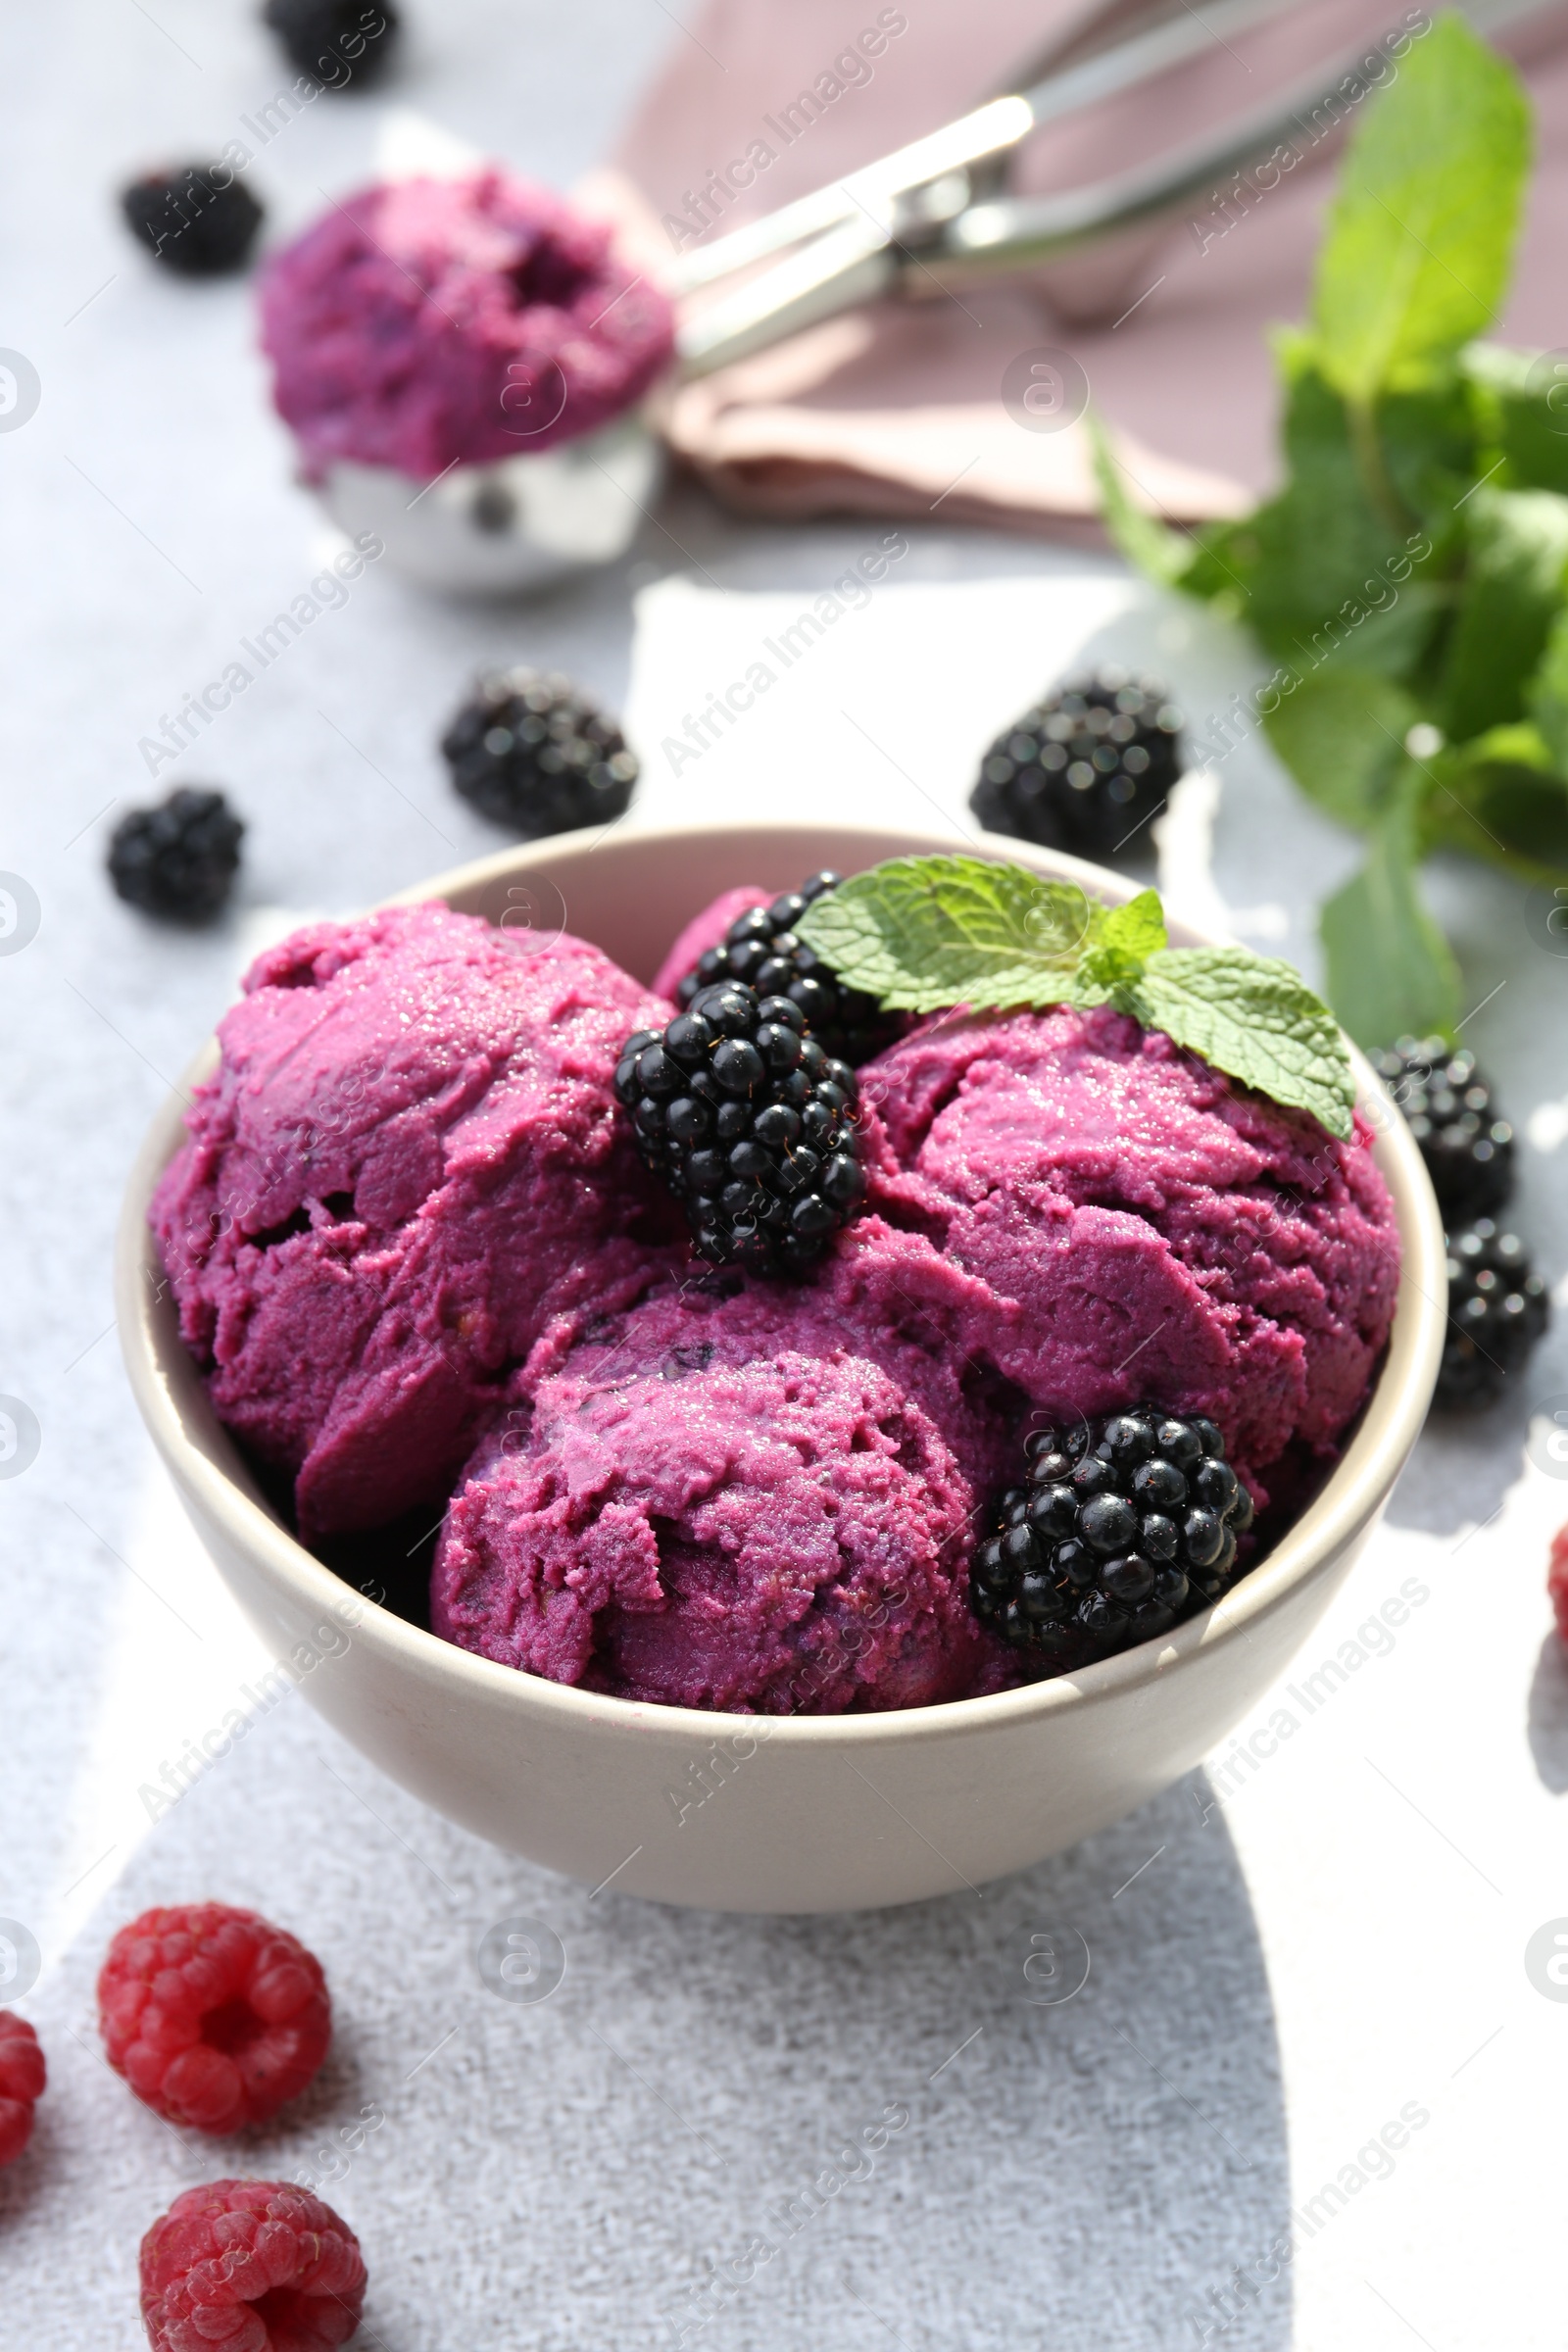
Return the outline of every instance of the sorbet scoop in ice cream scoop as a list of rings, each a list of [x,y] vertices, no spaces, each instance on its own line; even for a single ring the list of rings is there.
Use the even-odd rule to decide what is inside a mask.
[[[613,252],[611,232],[545,191],[489,167],[459,175],[381,181],[338,202],[271,262],[262,281],[262,341],[273,364],[275,405],[298,441],[303,473],[349,535],[374,531],[397,568],[438,590],[502,593],[543,584],[582,565],[612,561],[628,546],[662,475],[662,448],[652,426],[652,397],[673,363],[673,315],[667,299]]]
[[[625,554],[662,481],[662,404],[678,379],[705,375],[849,309],[888,296],[928,299],[1032,268],[1171,209],[1277,146],[1359,60],[1330,57],[1240,118],[1097,182],[1039,197],[1009,192],[1010,164],[1037,129],[1176,69],[1224,30],[1242,32],[1280,10],[1284,0],[1215,0],[1200,22],[1188,10],[1063,66],[1059,47],[1019,67],[1014,91],[728,234],[703,238],[652,276],[613,253],[611,232],[546,192],[480,164],[447,176],[383,181],[338,203],[273,262],[263,288],[264,341],[275,367],[277,407],[302,441],[306,473],[347,532],[375,531],[395,568],[439,590],[497,594],[532,587]],[[1088,393],[1080,373],[1051,386],[1064,426],[1081,416]],[[1521,13],[1528,0],[1469,0],[1471,18],[1499,25]]]

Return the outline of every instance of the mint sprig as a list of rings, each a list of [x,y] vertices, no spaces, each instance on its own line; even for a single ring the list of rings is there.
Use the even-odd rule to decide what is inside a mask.
[[[1095,919],[1092,904],[1079,887],[1046,880],[1024,869],[966,858],[894,859],[821,897],[796,925],[797,933],[856,987],[875,996],[887,1009],[925,1012],[967,1002],[997,1005],[1060,1000],[1062,982],[1076,967]],[[1056,994],[1042,1001],[1037,992],[1049,979]]]
[[[1148,889],[1123,906],[1107,906],[1091,900],[1075,885],[1053,881],[1014,865],[957,856],[894,859],[850,879],[816,901],[797,922],[797,932],[848,985],[876,997],[885,1008],[926,1012],[963,1004],[972,1010],[1111,1005],[1284,1106],[1305,1110],[1341,1141],[1351,1136],[1354,1081],[1344,1038],[1333,1016],[1289,964],[1240,949],[1171,949],[1157,893]]]
[[[1456,848],[1530,883],[1568,879],[1568,445],[1558,360],[1478,342],[1502,305],[1526,194],[1531,149],[1530,104],[1515,70],[1451,10],[1385,38],[1393,72],[1357,111],[1320,248],[1308,320],[1274,337],[1282,390],[1282,489],[1250,515],[1181,535],[1146,512],[1102,431],[1094,444],[1106,526],[1129,560],[1150,577],[1246,624],[1275,665],[1254,696],[1254,716],[1306,796],[1366,843],[1362,868],[1320,911],[1328,994],[1346,1028],[1365,1046],[1392,1045],[1401,1032],[1451,1034],[1460,1009],[1458,966],[1423,901],[1420,869],[1432,852]],[[1200,723],[1188,733],[1191,759],[1224,760],[1236,726],[1228,711],[1211,741]],[[1300,160],[1318,141],[1305,121],[1294,145]],[[1228,211],[1205,224],[1210,237],[1231,233]]]
[[[1506,293],[1530,153],[1530,109],[1517,77],[1455,13],[1445,13],[1407,46],[1401,66],[1346,153],[1316,271],[1312,322],[1325,375],[1354,411],[1393,392],[1427,388],[1460,347],[1487,328]]]

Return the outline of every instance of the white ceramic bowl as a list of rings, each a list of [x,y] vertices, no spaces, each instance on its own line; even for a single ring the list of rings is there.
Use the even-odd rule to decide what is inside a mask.
[[[1446,1282],[1440,1218],[1417,1150],[1369,1070],[1357,1063],[1364,1098],[1380,1131],[1376,1153],[1396,1203],[1405,1260],[1391,1347],[1379,1384],[1338,1469],[1275,1551],[1220,1603],[1162,1639],[1070,1676],[1000,1695],[901,1713],[764,1721],[621,1701],[525,1676],[438,1641],[354,1593],[295,1541],[270,1510],[209,1404],[199,1373],[183,1348],[145,1220],[150,1190],[182,1136],[177,1100],[158,1114],[128,1184],[117,1270],[120,1326],[135,1397],[194,1523],[242,1609],[281,1658],[346,1605],[360,1613],[347,1642],[301,1681],[309,1701],[398,1784],[482,1837],[585,1883],[675,1903],[783,1914],[887,1905],[972,1886],[1029,1865],[1113,1821],[1191,1768],[1263,1693],[1321,1616],[1380,1516],[1427,1411],[1446,1326]],[[435,898],[491,919],[570,928],[649,978],[678,927],[727,886],[746,881],[785,890],[824,864],[851,873],[890,856],[952,850],[952,840],[844,827],[741,826],[559,839],[516,849],[437,878],[406,898]],[[1107,900],[1129,896],[1125,880],[1091,866],[994,839],[994,852],[1077,880]],[[211,1045],[190,1076],[213,1066]]]

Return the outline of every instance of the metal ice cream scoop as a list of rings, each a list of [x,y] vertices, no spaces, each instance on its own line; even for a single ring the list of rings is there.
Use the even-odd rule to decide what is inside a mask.
[[[393,568],[423,586],[454,595],[497,596],[542,588],[586,568],[613,562],[627,552],[662,486],[666,463],[663,443],[645,401],[606,424],[547,449],[485,463],[456,465],[423,488],[394,468],[343,461],[330,466],[318,491],[330,515],[350,538],[374,531]]]
[[[626,554],[662,484],[666,460],[659,422],[673,384],[703,376],[846,310],[884,296],[930,299],[1082,249],[1112,232],[1161,216],[1296,136],[1326,109],[1344,114],[1347,83],[1373,84],[1365,70],[1377,36],[1331,60],[1222,127],[1128,172],[1054,195],[1028,197],[1009,192],[1008,172],[1024,141],[1044,125],[1156,76],[1220,40],[1280,13],[1291,0],[1216,0],[1200,17],[1187,7],[1018,91],[997,97],[942,128],[676,261],[665,282],[679,309],[674,370],[662,388],[611,422],[564,443],[483,464],[459,464],[421,489],[392,468],[338,463],[320,485],[323,502],[345,532],[376,531],[395,569],[441,592],[494,595],[534,589]],[[1499,29],[1542,9],[1545,0],[1464,0],[1463,12],[1479,28]],[[751,272],[732,291],[703,296],[741,272]],[[1018,79],[1051,65],[1050,57],[1031,60]]]

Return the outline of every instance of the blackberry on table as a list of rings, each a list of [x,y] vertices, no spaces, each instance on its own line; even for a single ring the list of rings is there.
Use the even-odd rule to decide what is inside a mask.
[[[1545,1332],[1550,1311],[1544,1280],[1532,1271],[1524,1243],[1512,1232],[1500,1232],[1492,1218],[1481,1218],[1447,1236],[1448,1328],[1436,1389],[1436,1404],[1449,1409],[1480,1410],[1497,1400]]]
[[[1179,713],[1160,685],[1108,668],[1062,684],[1002,733],[986,753],[970,802],[971,811],[986,830],[1095,858],[1111,857],[1158,811],[1182,771]]]
[[[883,1014],[873,997],[845,986],[815,952],[795,936],[794,926],[811,903],[838,887],[841,876],[825,869],[806,880],[797,892],[783,894],[766,906],[749,910],[732,923],[721,944],[704,954],[695,969],[678,984],[677,1001],[688,1007],[699,992],[730,978],[747,984],[763,996],[786,995],[796,1005],[825,1053],[854,1066],[872,1057],[901,1035],[906,1024],[899,1016]]]
[[[262,207],[227,165],[216,162],[177,167],[148,174],[128,184],[121,193],[121,211],[130,229],[162,266],[185,277],[215,275],[236,270],[245,264],[264,216]]]
[[[480,676],[469,701],[456,714],[440,741],[457,792],[489,818],[531,839],[609,821],[625,812],[640,770],[617,725],[564,676],[520,666]]]
[[[1514,1140],[1511,1126],[1497,1115],[1491,1088],[1468,1048],[1451,1052],[1439,1036],[1420,1040],[1404,1035],[1393,1049],[1378,1050],[1370,1057],[1404,1115],[1419,1146],[1446,1220],[1454,1225],[1494,1214],[1505,1204],[1512,1190]]]
[[[627,1040],[614,1075],[615,1095],[631,1117],[641,1158],[683,1201],[698,1254],[717,1265],[736,1264],[758,1273],[799,1272],[819,1256],[829,1237],[853,1217],[866,1189],[856,1124],[858,1082],[847,1063],[825,1052],[794,999],[727,980],[696,991],[685,1009],[661,1032],[641,1030]]]
[[[971,1571],[970,1600],[977,1616],[1042,1673],[1069,1670],[1153,1638],[1220,1597],[1238,1576],[1238,1541],[1252,1525],[1252,1499],[1224,1455],[1222,1434],[1208,1419],[1146,1404],[1102,1419],[1033,1432],[1026,1443],[1026,1482],[1002,1494],[994,1533],[976,1548]]]
[[[226,902],[239,861],[244,826],[217,789],[187,786],[175,789],[162,805],[130,812],[114,828],[107,862],[113,887],[123,901],[166,919],[199,922],[213,918]]]
[[[296,70],[334,89],[363,85],[382,73],[395,45],[401,20],[391,0],[267,0],[262,15]]]

